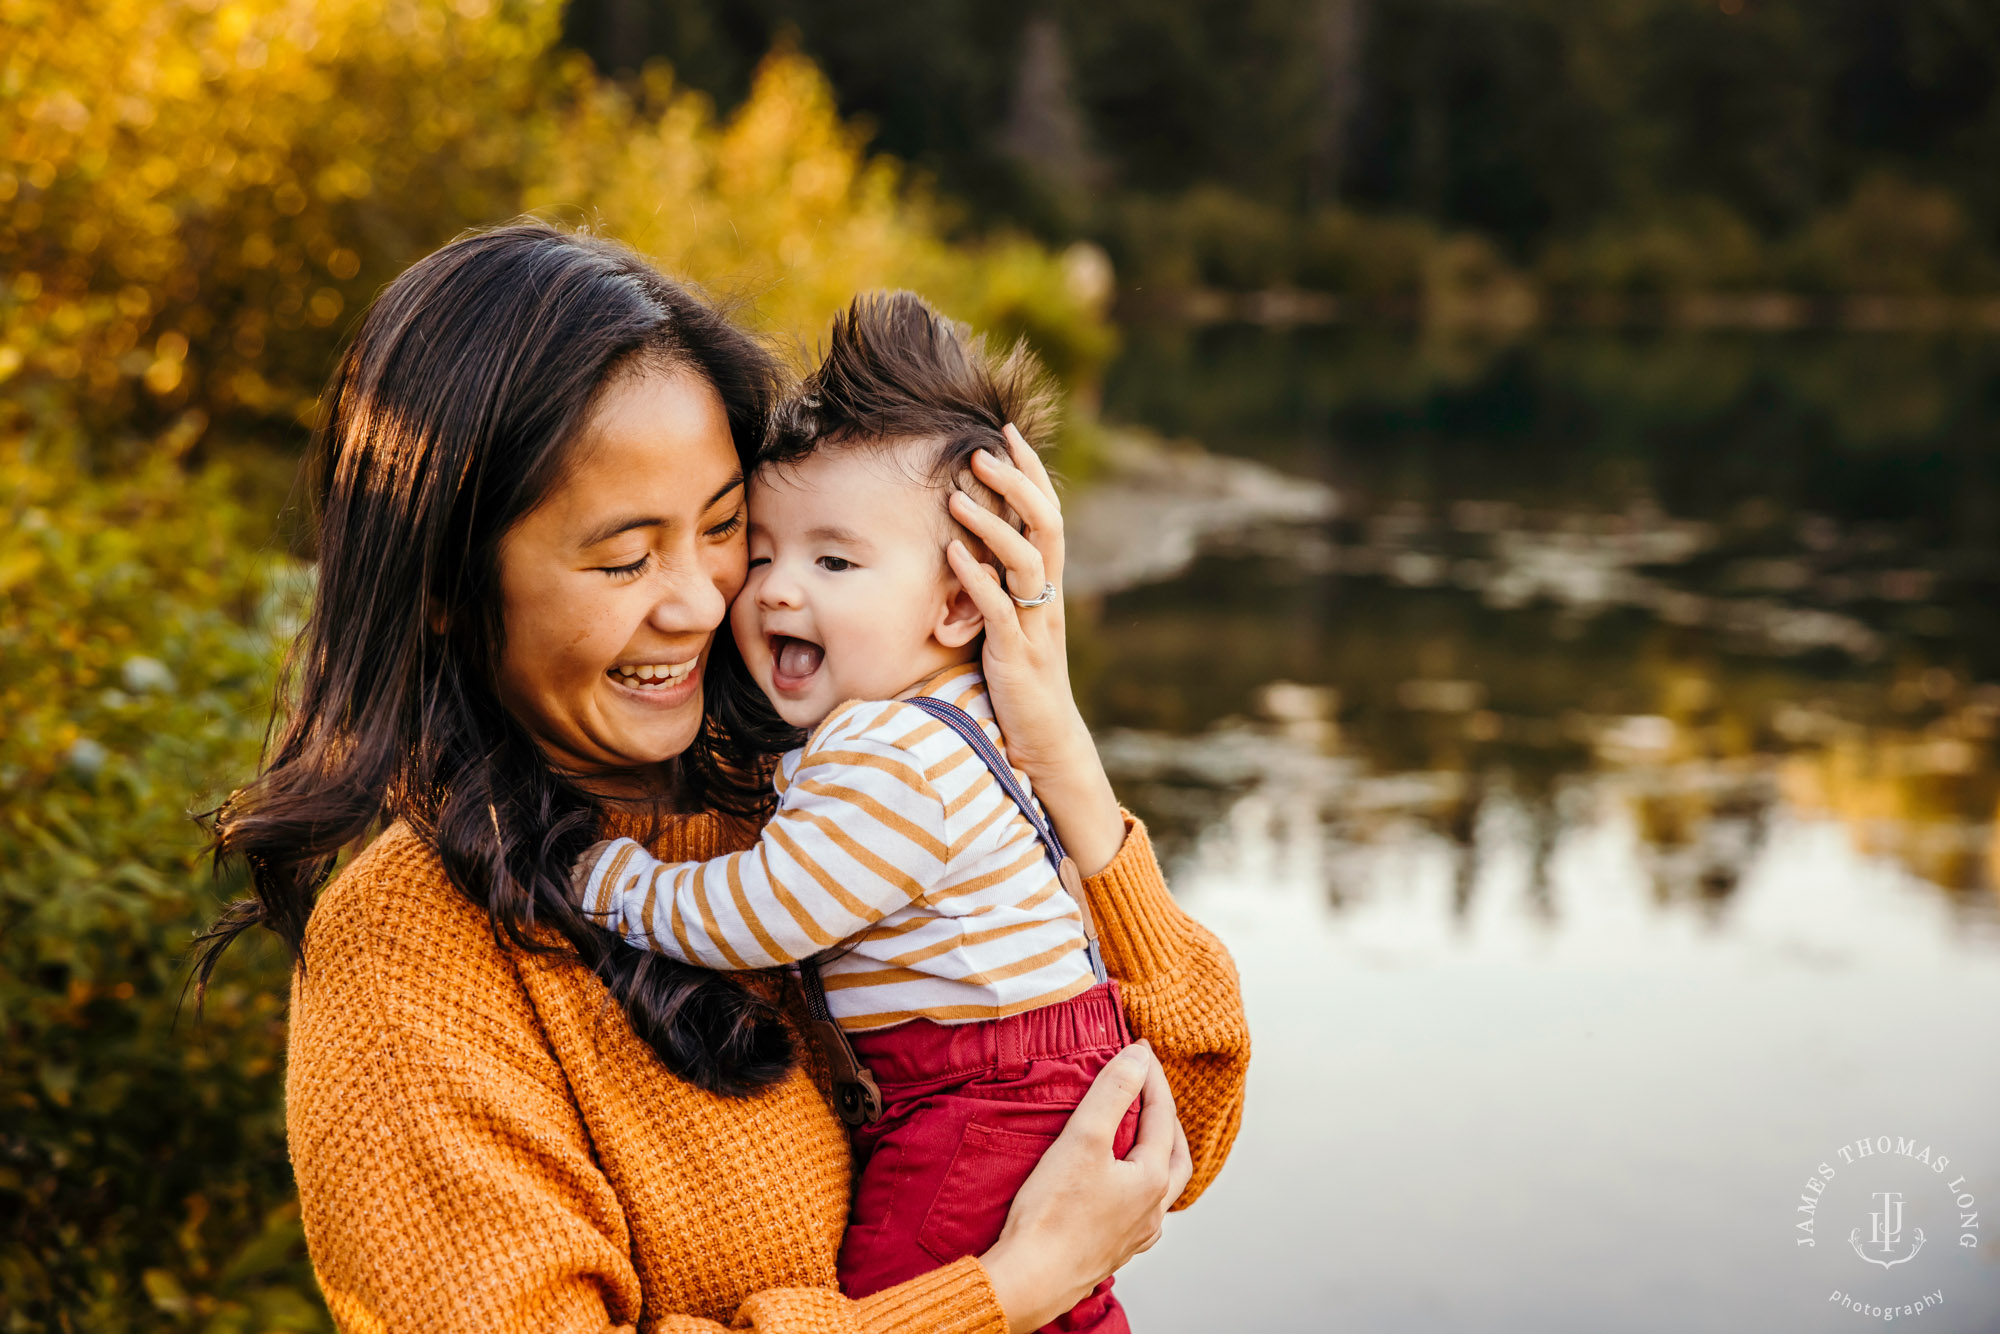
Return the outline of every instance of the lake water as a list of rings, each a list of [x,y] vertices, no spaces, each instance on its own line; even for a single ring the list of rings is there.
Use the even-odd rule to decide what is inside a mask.
[[[1076,608],[1076,677],[1120,790],[1153,824],[1180,899],[1229,943],[1241,968],[1256,1044],[1246,1121],[1227,1172],[1119,1285],[1140,1331],[1816,1331],[1883,1323],[1884,1306],[1932,1331],[2000,1331],[2000,763],[2000,634],[2000,343],[1902,337],[1560,337],[1496,348],[1357,331],[1135,330],[1106,387],[1107,413],[1335,486],[1343,508],[1333,522],[1236,534],[1176,579]]]

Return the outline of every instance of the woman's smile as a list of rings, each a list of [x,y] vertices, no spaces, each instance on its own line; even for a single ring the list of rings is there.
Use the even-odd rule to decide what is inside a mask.
[[[615,665],[606,672],[615,684],[630,688],[640,695],[659,696],[687,682],[700,664],[700,654],[679,662],[655,662]]]
[[[649,662],[616,664],[605,673],[616,696],[629,705],[656,711],[674,711],[685,707],[699,699],[702,685],[701,669],[705,655],[699,652],[679,662]]]

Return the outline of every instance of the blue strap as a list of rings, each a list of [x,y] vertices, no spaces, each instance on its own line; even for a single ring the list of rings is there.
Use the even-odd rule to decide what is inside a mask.
[[[1055,832],[979,723],[963,710],[944,700],[930,696],[916,696],[905,701],[929,714],[955,731],[983,762],[1040,838],[1048,861],[1059,877],[1067,855]],[[1107,977],[1096,939],[1088,938],[1087,949],[1094,976],[1101,984]],[[1088,922],[1089,905],[1079,903],[1079,908]]]

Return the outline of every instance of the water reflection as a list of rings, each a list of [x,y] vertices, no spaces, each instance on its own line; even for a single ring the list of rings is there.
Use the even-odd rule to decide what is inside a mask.
[[[1989,610],[2000,586],[2000,401],[2000,342],[1875,338],[1575,340],[1496,348],[1438,347],[1348,332],[1140,330],[1111,385],[1111,407],[1337,487],[1343,503],[1337,521],[1264,528],[1215,553],[1177,582],[1108,599],[1097,622],[1092,701],[1100,724],[1190,736],[1228,716],[1255,717],[1258,691],[1280,679],[1331,692],[1325,718],[1376,771],[1460,773],[1475,790],[1500,782],[1531,804],[1550,801],[1563,776],[1622,766],[1783,760],[1784,792],[1853,824],[1870,847],[1890,846],[1921,874],[1954,891],[1992,887],[2000,649]]]
[[[2000,344],[1883,339],[1580,340],[1501,348],[1427,347],[1359,333],[1139,331],[1109,390],[1111,410],[1336,487],[1338,519],[1266,528],[1212,550],[1177,579],[1078,607],[1074,652],[1078,684],[1122,793],[1151,820],[1185,900],[1228,938],[1243,965],[1260,1052],[1243,1147],[1217,1192],[1131,1280],[1133,1309],[1160,1331],[1243,1323],[1306,1329],[1820,1329],[1814,1283],[1855,1278],[1793,1263],[1783,1233],[1797,1161],[1875,1121],[1955,1141],[2000,1184],[2000,1072],[1990,1017],[2000,1005],[2000,649],[1989,610],[2000,573]],[[1984,1331],[2000,1321],[2000,1248],[1951,1255],[1949,1307],[1929,1327]],[[1246,1309],[1208,1296],[1246,1269],[1271,1277]]]
[[[1866,621],[1819,614],[1774,599],[1749,603],[1707,599],[1658,564],[1644,581],[1654,606],[1578,605],[1546,593],[1524,605],[1493,598],[1493,582],[1438,587],[1320,557],[1345,550],[1321,533],[1286,537],[1302,554],[1211,557],[1174,584],[1117,597],[1105,607],[1082,671],[1111,755],[1174,837],[1186,837],[1215,811],[1215,800],[1173,789],[1231,789],[1246,771],[1245,736],[1288,740],[1291,750],[1385,775],[1427,775],[1434,793],[1408,813],[1464,845],[1490,795],[1503,792],[1554,828],[1577,780],[1616,772],[1635,795],[1641,825],[1667,865],[1711,820],[1733,818],[1777,800],[1847,822],[1861,846],[1903,856],[1913,871],[1953,892],[1991,890],[2000,858],[1993,825],[2000,788],[1994,745],[2000,686],[1973,683],[1900,645]],[[1699,876],[1706,897],[1725,897],[1743,871],[1715,855]],[[1264,747],[1255,763],[1289,774],[1298,764]],[[1725,611],[1673,617],[1677,599]],[[1326,778],[1309,765],[1294,781],[1325,786]],[[1353,798],[1344,791],[1324,797],[1329,813]]]
[[[1911,957],[2000,948],[2000,909],[1986,893],[1936,893],[1951,878],[1988,880],[1995,851],[1993,826],[1910,805],[1932,788],[1925,773],[1900,788],[1887,773],[1856,781],[1850,751],[1833,749],[1719,760],[1689,754],[1671,720],[1654,714],[1617,719],[1598,729],[1592,763],[1538,790],[1522,788],[1507,769],[1381,772],[1333,738],[1302,739],[1299,727],[1328,728],[1317,712],[1303,719],[1230,720],[1192,738],[1120,729],[1102,734],[1100,749],[1131,801],[1152,813],[1171,860],[1211,898],[1228,887],[1280,881],[1317,898],[1337,934],[1406,956],[1411,949],[1651,949],[1653,932],[1691,931],[1713,935],[1776,932],[1786,954],[1824,964],[1883,951],[1892,940]],[[1598,867],[1592,878],[1559,886],[1556,868],[1581,857]],[[1265,698],[1316,700],[1325,693],[1281,682]],[[1767,899],[1746,902],[1746,885],[1764,885]],[[1814,867],[1807,886],[1798,885],[1801,855]],[[1614,940],[1595,933],[1609,921],[1622,924]],[[1843,899],[1843,889],[1865,882],[1871,890]],[[1932,905],[1915,911],[1912,892]]]

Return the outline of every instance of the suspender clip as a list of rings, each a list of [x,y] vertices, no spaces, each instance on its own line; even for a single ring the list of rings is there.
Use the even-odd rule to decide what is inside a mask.
[[[807,1034],[827,1062],[836,1110],[842,1121],[852,1128],[872,1124],[883,1116],[883,1102],[877,1082],[855,1052],[850,1038],[828,1011],[818,955],[800,961],[800,974],[810,1017]]]

